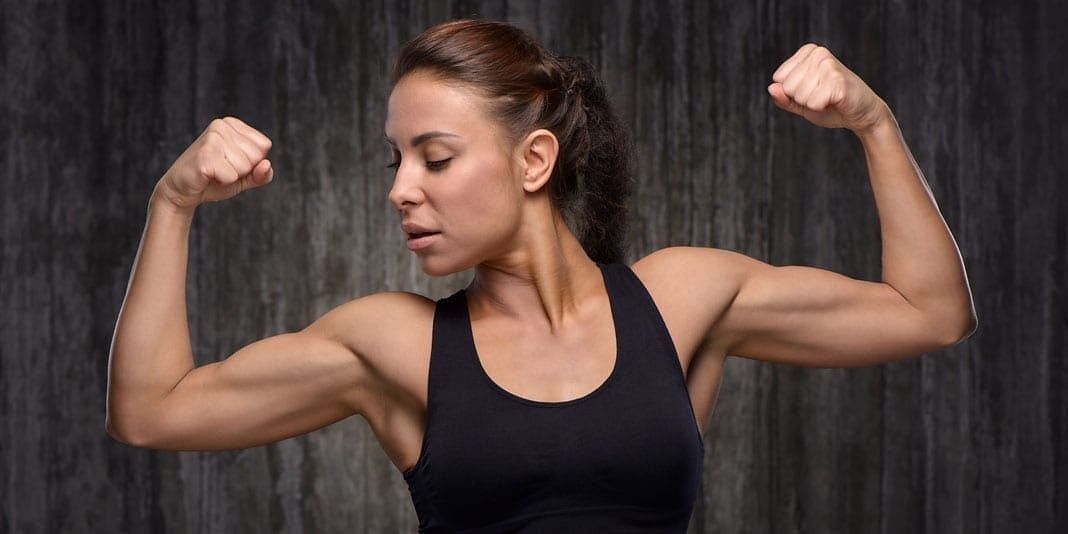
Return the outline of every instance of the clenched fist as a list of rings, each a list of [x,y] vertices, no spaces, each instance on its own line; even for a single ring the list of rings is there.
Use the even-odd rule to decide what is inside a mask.
[[[847,128],[855,132],[872,128],[887,117],[888,108],[883,100],[859,77],[835,58],[828,49],[813,43],[807,43],[801,47],[774,72],[768,90],[777,106],[805,118],[814,124],[829,128]]]
[[[268,184],[273,177],[273,169],[266,156],[272,145],[268,137],[235,117],[226,117],[219,119],[214,119],[202,133],[176,160],[157,184],[155,194],[181,208],[193,208],[202,203],[228,199],[246,190]]]

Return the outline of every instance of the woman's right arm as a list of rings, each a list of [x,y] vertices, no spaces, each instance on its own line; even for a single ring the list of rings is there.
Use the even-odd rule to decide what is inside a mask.
[[[334,336],[347,323],[349,340],[354,323],[375,332],[374,312],[399,299],[397,294],[379,293],[339,306],[299,332],[285,333],[254,342],[221,361],[196,367],[191,348],[185,295],[189,232],[196,206],[204,201],[218,201],[269,182],[273,174],[266,156],[271,141],[236,118],[216,119],[173,165],[158,183],[150,200],[147,220],[110,349],[106,428],[111,435],[132,445],[173,450],[205,450],[245,448],[275,441],[317,429],[358,412],[371,375],[355,349]]]

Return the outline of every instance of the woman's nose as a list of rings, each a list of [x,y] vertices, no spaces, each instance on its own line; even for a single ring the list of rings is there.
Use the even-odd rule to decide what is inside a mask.
[[[416,205],[423,201],[423,192],[420,186],[416,173],[407,171],[402,164],[397,169],[391,189],[388,195],[389,201],[399,210],[403,210],[406,206]]]

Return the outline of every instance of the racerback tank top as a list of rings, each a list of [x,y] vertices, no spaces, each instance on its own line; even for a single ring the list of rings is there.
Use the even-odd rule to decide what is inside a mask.
[[[676,351],[662,317],[645,287],[627,264],[598,264],[609,296],[616,335],[616,362],[611,374],[601,385],[583,397],[561,402],[542,402],[515,395],[493,382],[482,366],[475,349],[464,289],[436,301],[428,382],[427,425],[418,463],[403,473],[419,519],[419,532],[495,533],[500,532],[686,532],[701,479],[704,449]]]

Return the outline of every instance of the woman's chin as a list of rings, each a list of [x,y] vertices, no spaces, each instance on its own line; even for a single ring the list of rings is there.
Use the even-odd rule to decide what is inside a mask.
[[[457,269],[457,266],[448,262],[442,261],[442,258],[436,258],[432,255],[424,254],[418,254],[417,258],[421,265],[422,271],[427,275],[433,277],[441,277],[451,275],[464,269]]]
[[[439,255],[429,254],[418,254],[417,259],[420,263],[422,271],[427,275],[433,277],[442,277],[463,272],[477,265],[478,261],[474,260],[462,261],[458,261],[454,258],[452,259],[444,258]]]

